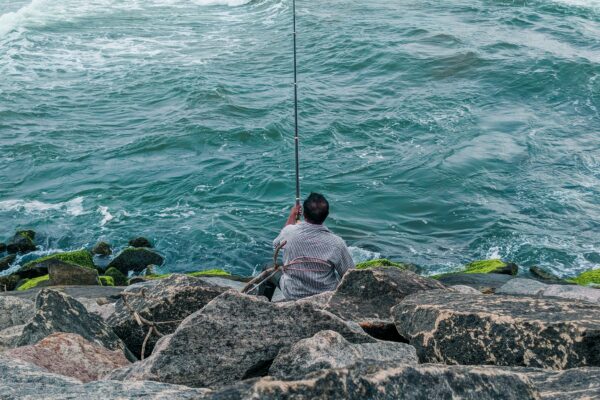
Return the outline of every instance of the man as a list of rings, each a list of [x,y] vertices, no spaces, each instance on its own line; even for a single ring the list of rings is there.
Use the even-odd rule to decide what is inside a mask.
[[[347,271],[355,266],[345,242],[338,236],[334,234],[323,224],[329,213],[329,204],[325,197],[318,193],[311,193],[303,204],[303,209],[294,205],[285,226],[279,235],[274,241],[274,248],[283,243],[283,265],[282,272],[278,277],[271,281],[271,290],[265,288],[265,292],[272,292],[276,283],[281,290],[286,300],[295,300],[335,289],[341,278]],[[303,210],[304,222],[296,223]]]

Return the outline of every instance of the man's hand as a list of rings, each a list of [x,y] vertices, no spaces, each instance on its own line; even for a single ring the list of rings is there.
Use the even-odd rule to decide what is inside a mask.
[[[286,223],[286,227],[288,225],[296,224],[302,214],[302,207],[299,205],[294,205],[291,210],[290,214]]]

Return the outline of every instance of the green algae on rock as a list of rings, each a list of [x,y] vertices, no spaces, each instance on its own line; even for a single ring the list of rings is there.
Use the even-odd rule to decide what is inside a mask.
[[[100,279],[101,286],[115,286],[115,282],[112,276],[102,275],[103,276],[99,276],[99,281]]]
[[[15,289],[18,291],[22,291],[34,288],[45,282],[49,281],[49,274],[29,279],[26,279],[20,286]]]
[[[356,269],[362,270],[363,269],[367,269],[383,267],[394,267],[398,268],[402,270],[408,270],[413,271],[416,269],[415,265],[396,262],[391,261],[387,259],[375,259],[356,264]]]
[[[199,277],[222,276],[231,276],[230,272],[220,269],[211,269],[207,270],[197,271],[185,273],[185,275],[195,277]],[[169,277],[174,274],[170,273],[163,274],[148,274],[143,277],[151,280],[162,279]]]
[[[474,261],[466,265],[465,273],[496,273],[512,275],[516,275],[518,272],[518,266],[513,263],[506,263],[499,259],[491,259],[489,260],[480,260]]]
[[[49,260],[56,259],[68,263],[90,268],[95,269],[92,256],[90,252],[84,249],[74,251],[59,253],[54,254],[42,257],[27,263],[20,270],[26,270],[31,268],[38,264],[42,263]]]
[[[567,281],[571,282],[576,283],[583,286],[596,285],[600,285],[600,268],[598,269],[590,270],[582,273],[576,277]]]
[[[113,285],[120,286],[126,286],[128,285],[128,281],[127,276],[126,276],[117,269],[113,267],[109,267],[104,274],[104,276],[111,277],[113,280]]]

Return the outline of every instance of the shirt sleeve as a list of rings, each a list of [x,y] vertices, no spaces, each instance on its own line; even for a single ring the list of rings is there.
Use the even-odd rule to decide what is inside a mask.
[[[340,262],[335,264],[335,268],[340,278],[350,269],[355,268],[355,264],[345,243],[342,242],[342,245],[340,249]]]
[[[278,236],[274,239],[273,243],[273,247],[274,249],[278,247],[282,241],[286,240],[287,234],[288,233],[290,228],[288,228],[294,225],[287,225],[289,226],[285,226],[280,232]]]

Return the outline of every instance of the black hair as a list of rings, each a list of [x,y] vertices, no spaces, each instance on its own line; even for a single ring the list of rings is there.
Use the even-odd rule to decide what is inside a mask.
[[[327,217],[329,213],[329,203],[323,195],[319,193],[311,193],[305,200],[303,204],[303,213],[306,221],[310,223],[321,225]]]

